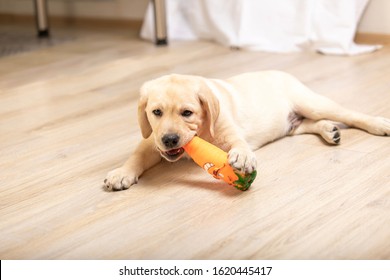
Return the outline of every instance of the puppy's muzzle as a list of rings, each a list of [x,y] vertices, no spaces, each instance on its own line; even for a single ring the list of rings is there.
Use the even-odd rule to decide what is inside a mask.
[[[176,148],[180,140],[180,136],[176,134],[167,134],[163,136],[161,140],[165,148],[170,149]]]
[[[172,161],[172,162],[177,160],[181,157],[184,152],[183,148],[178,146],[180,141],[180,136],[176,134],[165,134],[161,139],[163,146],[168,150],[164,151],[160,151],[163,157],[165,157],[168,161]]]

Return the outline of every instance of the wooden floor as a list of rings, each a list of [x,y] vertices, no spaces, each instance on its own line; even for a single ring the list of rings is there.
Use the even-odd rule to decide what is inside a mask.
[[[186,73],[222,78],[242,72],[275,69],[287,71],[295,75],[313,89],[352,109],[371,114],[390,117],[390,46],[374,53],[353,57],[326,56],[314,53],[276,54],[230,50],[210,42],[176,42],[167,47],[155,47],[151,44],[137,39],[134,33],[106,32],[84,33],[72,41],[52,47],[4,58],[0,60],[0,226],[0,259],[390,259],[390,138],[373,136],[356,129],[342,130],[342,144],[335,147],[327,145],[318,137],[311,135],[288,137],[270,144],[257,151],[259,176],[248,192],[241,192],[214,179],[189,160],[174,164],[163,163],[145,173],[137,185],[124,192],[106,192],[101,186],[107,172],[123,163],[141,137],[136,118],[138,89],[143,82],[167,73]]]

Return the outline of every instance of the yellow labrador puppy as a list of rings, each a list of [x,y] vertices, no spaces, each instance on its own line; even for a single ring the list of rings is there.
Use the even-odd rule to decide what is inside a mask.
[[[211,79],[195,76],[172,74],[147,82],[141,87],[138,112],[139,122],[144,139],[123,166],[108,173],[103,185],[109,190],[124,190],[135,184],[142,173],[156,164],[163,158],[172,162],[179,160],[185,152],[182,147],[196,135],[218,146],[228,152],[228,162],[239,172],[250,173],[257,168],[256,156],[252,151],[276,139],[289,135],[308,133],[319,134],[328,144],[340,144],[340,130],[332,121],[343,123],[351,127],[359,128],[375,135],[390,135],[390,119],[375,117],[349,110],[320,95],[313,92],[289,74],[277,71],[265,71],[263,72],[245,73],[225,80]]]

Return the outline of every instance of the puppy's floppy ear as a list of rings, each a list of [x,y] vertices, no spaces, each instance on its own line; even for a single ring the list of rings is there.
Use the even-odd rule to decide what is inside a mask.
[[[138,120],[142,135],[145,139],[149,137],[151,135],[152,131],[152,130],[151,126],[147,117],[146,110],[147,101],[148,99],[146,95],[142,94],[141,95],[138,105]]]
[[[216,96],[215,95],[206,83],[202,83],[202,85],[200,88],[198,95],[201,104],[206,115],[205,118],[205,124],[209,129],[210,134],[213,138],[214,136],[214,130],[215,124],[219,115],[220,109],[219,102]]]

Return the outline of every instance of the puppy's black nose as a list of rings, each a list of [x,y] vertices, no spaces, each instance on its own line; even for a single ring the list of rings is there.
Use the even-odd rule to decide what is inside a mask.
[[[167,134],[162,137],[162,142],[165,146],[167,148],[173,148],[177,147],[177,143],[178,144],[180,139],[179,135],[175,134]]]

